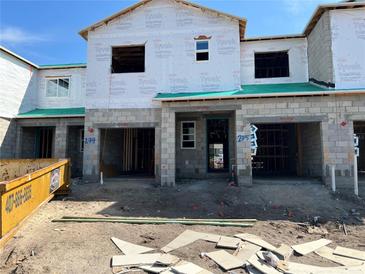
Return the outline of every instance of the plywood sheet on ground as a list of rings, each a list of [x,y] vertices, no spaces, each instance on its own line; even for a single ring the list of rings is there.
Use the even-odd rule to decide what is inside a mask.
[[[273,251],[273,252],[277,254],[282,258],[280,259],[286,260],[292,255],[293,251],[293,249],[289,246],[285,244],[281,244],[278,248]]]
[[[277,248],[276,247],[265,241],[261,238],[255,235],[246,233],[240,233],[242,234],[237,234],[234,236],[243,240],[254,244],[262,247],[268,250],[273,251]]]
[[[343,256],[360,260],[365,261],[365,252],[363,251],[353,249],[349,248],[341,247],[342,246],[337,246],[335,250],[334,249],[334,254],[337,255]]]
[[[205,269],[204,269],[197,265],[190,262],[185,262],[177,266],[172,267],[172,269],[175,273],[182,274],[211,274],[213,273],[209,271]]]
[[[153,253],[151,254],[143,254],[121,255],[117,255],[112,257],[112,266],[131,266],[152,265],[169,265],[177,263],[179,260],[179,258],[169,254]]]
[[[241,242],[241,240],[237,238],[224,236],[221,236],[218,242],[217,243],[217,247],[224,248],[226,248],[237,249],[239,245]]]
[[[363,261],[351,258],[341,256],[333,254],[334,250],[335,249],[329,248],[331,247],[324,246],[314,252],[318,255],[329,260],[344,266],[355,266],[362,265],[363,263]]]
[[[216,251],[208,253],[205,255],[207,256],[214,261],[221,267],[225,270],[227,271],[233,269],[243,266],[243,264],[241,260],[234,256],[224,250],[218,250],[220,251]]]
[[[262,249],[261,248],[261,247],[251,243],[247,242],[240,244],[239,248],[234,252],[234,256],[236,256],[243,264],[247,264],[248,258],[249,260],[252,256],[256,256],[255,254]]]
[[[353,266],[347,267],[343,266],[339,267],[322,267],[310,265],[302,264],[298,263],[288,262],[288,269],[285,273],[292,274],[365,274],[365,267],[364,265],[360,266]]]
[[[282,273],[271,266],[267,264],[256,256],[252,256],[248,261],[250,265],[251,265],[256,269],[260,271],[265,274],[282,274]]]
[[[318,240],[292,246],[293,249],[298,253],[302,255],[306,255],[318,249],[331,243],[333,241],[326,239],[320,239]]]
[[[145,253],[155,250],[152,248],[146,247],[138,245],[128,242],[124,241],[114,237],[111,238],[111,239],[114,244],[126,255],[137,254]]]

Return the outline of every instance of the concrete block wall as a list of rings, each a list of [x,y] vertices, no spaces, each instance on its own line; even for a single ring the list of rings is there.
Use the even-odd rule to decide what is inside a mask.
[[[85,137],[93,141],[89,142],[86,142],[84,148],[83,173],[85,179],[93,181],[99,179],[100,167],[100,150],[101,142],[100,129],[109,128],[155,128],[155,176],[157,181],[159,181],[160,172],[160,161],[161,123],[161,109],[151,108],[149,109],[87,109],[85,117]]]
[[[300,124],[301,144],[301,148],[300,146],[302,157],[302,166],[300,172],[302,176],[315,177],[322,177],[322,165],[323,157],[321,138],[321,128],[320,123],[306,123]]]
[[[326,83],[334,83],[333,61],[332,54],[332,41],[330,21],[330,17],[329,12],[325,12],[320,19],[312,31],[309,35],[307,39],[308,47],[308,65],[309,79],[313,79]]]
[[[15,157],[16,137],[16,124],[14,120],[9,118],[1,118],[0,116],[0,159],[6,159],[13,158]]]
[[[365,121],[365,95],[336,96],[299,97],[283,98],[270,98],[231,100],[217,101],[203,101],[182,102],[164,103],[162,107],[181,109],[207,109],[209,108],[218,110],[227,106],[236,106],[236,130],[248,133],[248,123],[320,123],[320,141],[322,145],[322,176],[324,182],[328,182],[329,173],[327,172],[329,165],[336,164],[336,172],[338,176],[344,178],[352,175],[354,150],[352,141],[353,131],[353,120]],[[243,170],[236,172],[242,176],[241,182],[247,182],[244,177],[251,175],[250,166],[246,165],[248,170],[244,171],[245,163],[250,162],[248,159],[248,149],[244,143],[242,144],[237,144],[236,151],[237,168]]]
[[[168,108],[163,108],[161,116],[161,186],[175,186],[175,181],[176,177],[175,174],[176,170],[176,166],[175,161],[176,161],[175,146],[175,112]]]
[[[220,178],[218,177],[226,178],[231,175],[231,168],[235,163],[235,149],[234,145],[235,127],[235,118],[232,111],[218,114],[201,112],[195,113],[188,112],[186,113],[177,113],[176,116],[176,159],[176,179],[187,179],[216,178]],[[230,159],[228,159],[228,172],[216,172],[214,173],[208,172],[207,147],[207,118],[217,118],[228,119],[228,136],[229,140],[228,145]],[[196,121],[196,149],[181,149],[181,121]]]

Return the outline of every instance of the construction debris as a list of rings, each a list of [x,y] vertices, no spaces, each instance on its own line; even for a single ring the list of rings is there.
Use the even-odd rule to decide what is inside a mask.
[[[214,261],[222,268],[227,271],[229,270],[238,268],[243,266],[243,265],[242,261],[237,258],[224,250],[218,250],[220,251],[216,251],[208,253],[205,255]]]
[[[365,252],[353,249],[343,247],[339,246],[337,246],[333,253],[336,255],[340,255],[346,257],[352,258],[360,260],[365,261]]]
[[[255,235],[246,233],[238,234],[234,237],[186,230],[161,249],[164,253],[148,253],[154,250],[151,248],[142,246],[127,242],[113,237],[112,241],[125,255],[117,255],[112,257],[112,267],[122,267],[121,273],[125,273],[139,269],[150,273],[173,274],[211,274],[213,273],[191,262],[182,260],[176,256],[166,253],[171,251],[190,244],[198,240],[203,240],[217,243],[215,248],[224,248],[235,249],[233,255],[225,250],[218,250],[211,252],[204,252],[200,254],[202,258],[207,257],[213,261],[224,270],[227,271],[240,268],[246,268],[247,272],[251,274],[359,274],[365,274],[365,252],[338,246],[335,250],[326,246],[332,241],[323,239],[289,247],[287,244],[282,244],[277,248]],[[305,255],[312,252],[324,258],[344,266],[332,267],[322,267],[291,262],[288,261],[294,250],[301,255]],[[268,251],[261,251],[262,248]],[[280,258],[275,255],[276,253]]]
[[[226,219],[179,219],[157,218],[152,218],[125,217],[75,217],[65,216],[60,219],[55,219],[51,222],[109,222],[116,223],[139,224],[174,224],[197,225],[210,225],[221,226],[244,227],[250,227],[254,225],[256,221],[255,219],[240,219],[236,220],[232,219],[224,220]]]
[[[243,240],[254,244],[262,247],[268,250],[273,251],[277,249],[276,247],[268,243],[259,237],[258,236],[246,233],[241,233],[243,234],[237,234],[234,236]]]
[[[114,237],[111,238],[111,239],[114,244],[126,255],[138,254],[145,253],[149,252],[154,250],[154,249],[138,245],[133,244],[119,239]]]
[[[335,250],[329,247],[325,246],[313,252],[315,252],[318,255],[329,260],[344,266],[355,266],[362,265],[364,262],[360,260],[349,258],[333,254],[334,251]]]
[[[331,243],[332,242],[331,240],[323,239],[318,239],[320,240],[304,243],[305,244],[293,245],[292,247],[297,253],[302,255],[306,255],[318,249]]]

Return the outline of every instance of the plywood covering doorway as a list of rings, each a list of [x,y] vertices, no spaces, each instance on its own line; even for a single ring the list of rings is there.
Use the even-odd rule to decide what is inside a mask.
[[[100,169],[106,177],[129,176],[154,176],[154,169],[155,164],[154,160],[155,154],[155,132],[154,128],[121,128],[119,129],[102,129],[101,134]]]

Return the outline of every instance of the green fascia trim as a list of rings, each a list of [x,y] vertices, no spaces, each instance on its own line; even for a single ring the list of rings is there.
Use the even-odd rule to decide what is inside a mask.
[[[17,117],[21,118],[34,117],[58,117],[63,116],[61,117],[76,116],[84,116],[85,114],[85,108],[55,108],[53,109],[35,109],[31,111],[23,113],[18,114]]]
[[[205,98],[214,97],[240,96],[249,95],[265,95],[279,93],[289,93],[308,92],[312,92],[329,91],[329,89],[323,88],[313,84],[309,83],[291,83],[287,84],[265,84],[245,85],[241,86],[240,90],[227,91],[207,92],[201,92],[179,93],[159,93],[154,99],[163,99],[182,98],[187,97],[191,98],[198,97],[207,97]]]
[[[39,68],[43,68],[60,67],[76,67],[85,66],[86,68],[87,64],[85,63],[71,63],[67,64],[55,64],[43,65],[39,65]]]

